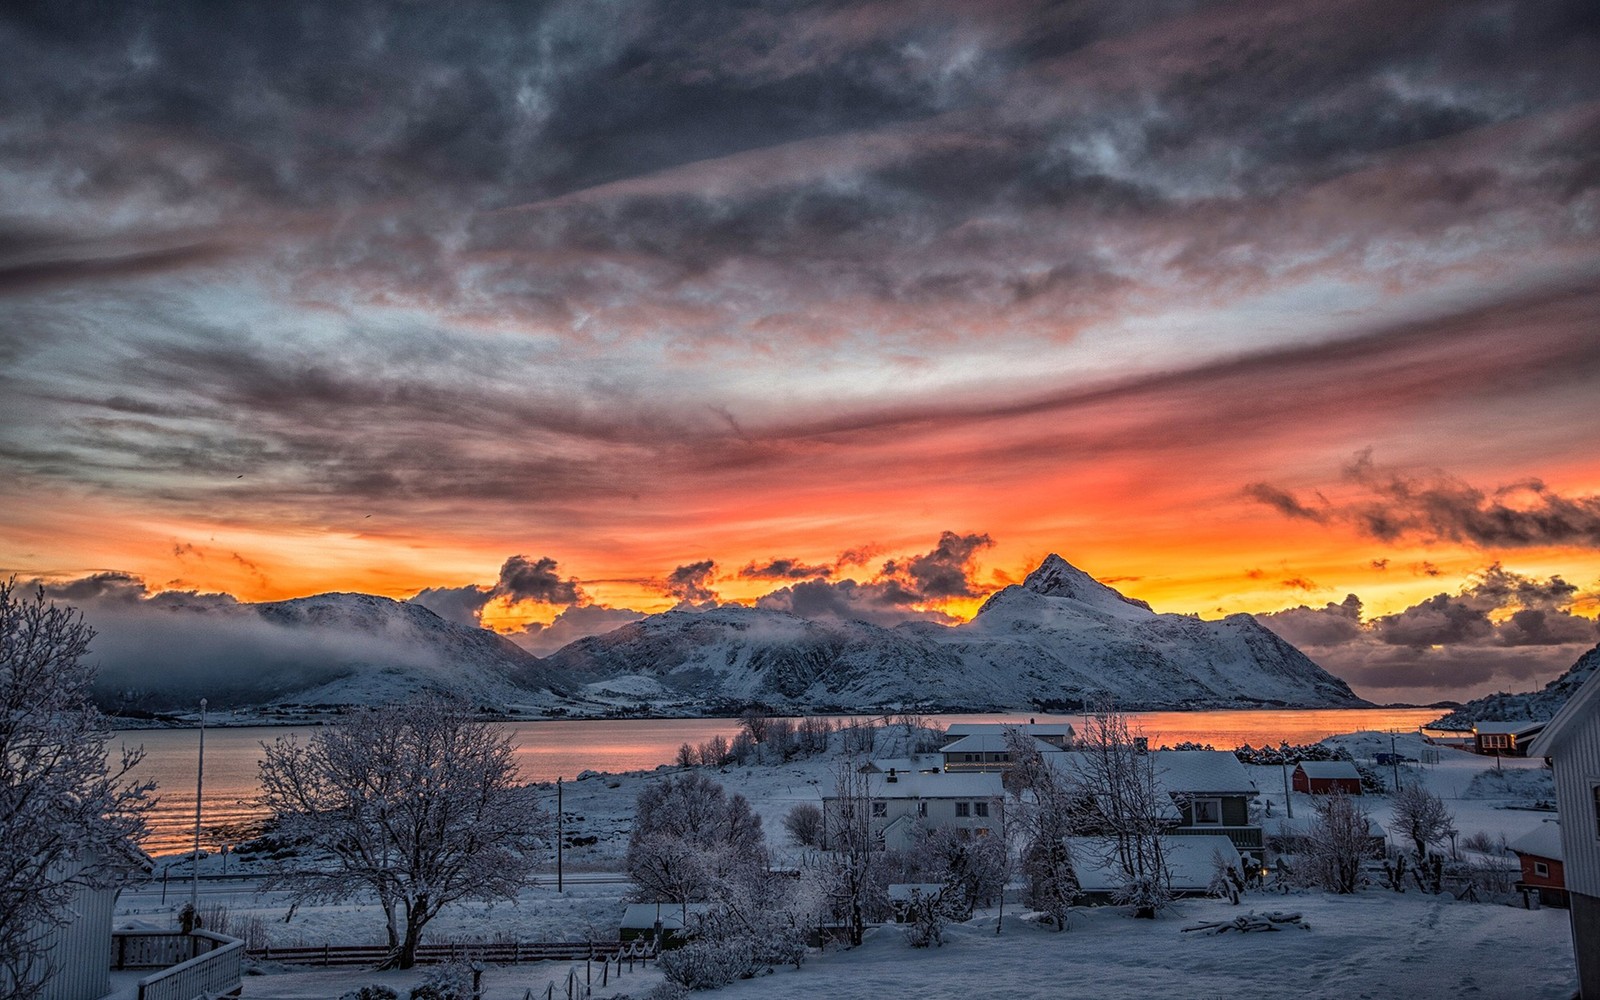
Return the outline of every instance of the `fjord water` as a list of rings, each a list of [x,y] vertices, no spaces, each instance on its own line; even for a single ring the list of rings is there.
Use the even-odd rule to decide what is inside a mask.
[[[649,769],[671,761],[684,741],[697,745],[718,734],[731,738],[737,729],[737,719],[704,719],[518,721],[502,724],[518,745],[517,763],[527,781],[570,780],[585,770],[615,772]],[[1136,713],[1130,719],[1157,745],[1191,741],[1228,749],[1245,744],[1312,743],[1331,735],[1361,730],[1412,731],[1442,714],[1438,709],[1272,709]],[[210,727],[206,731],[202,846],[211,849],[240,839],[239,828],[262,815],[250,801],[257,795],[257,771],[262,742],[292,735],[304,741],[317,727]],[[140,779],[157,781],[159,799],[145,848],[155,854],[177,852],[192,845],[199,733],[193,729],[118,731],[110,745],[143,746],[146,755],[136,774]],[[1054,721],[1081,723],[1081,715],[933,714],[925,717],[944,726],[955,722]]]

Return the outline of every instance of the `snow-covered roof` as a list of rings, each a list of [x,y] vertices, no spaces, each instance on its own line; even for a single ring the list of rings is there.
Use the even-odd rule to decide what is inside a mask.
[[[887,774],[868,774],[867,779],[869,796],[877,799],[996,798],[1004,795],[1001,774],[992,772],[980,773],[926,773],[896,774],[896,780],[890,781]]]
[[[1168,836],[1162,839],[1163,854],[1169,870],[1172,890],[1182,892],[1205,891],[1210,884],[1213,872],[1213,855],[1220,851],[1225,861],[1240,870],[1240,856],[1238,850],[1226,836],[1217,835]],[[1123,883],[1125,876],[1110,854],[1108,841],[1104,837],[1065,838],[1082,891],[1098,893],[1112,892]]]
[[[963,736],[940,748],[940,753],[992,753],[1005,752],[1010,748],[1004,733],[976,733]],[[1042,753],[1057,753],[1062,752],[1061,748],[1032,736],[1031,743],[1033,748]]]
[[[1522,720],[1515,721],[1490,721],[1477,723],[1474,728],[1474,732],[1480,734],[1499,734],[1523,736],[1543,729],[1548,724],[1542,721]]]
[[[951,737],[991,733],[1003,734],[1006,730],[1016,730],[1026,734],[1037,736],[1072,736],[1075,731],[1072,725],[1066,722],[1054,723],[953,723],[947,727],[946,734]]]
[[[1533,830],[1514,840],[1508,846],[1514,853],[1531,855],[1560,861],[1563,857],[1561,845],[1559,824],[1553,821],[1545,821]]]
[[[1553,756],[1555,750],[1567,737],[1581,721],[1592,725],[1600,710],[1600,670],[1596,670],[1568,700],[1544,729],[1527,748],[1529,756]]]
[[[1251,796],[1259,792],[1244,766],[1232,751],[1180,750],[1176,751],[1158,751],[1154,753],[1157,778],[1162,787],[1171,794],[1196,794],[1207,793]]]
[[[658,917],[664,930],[681,930],[684,926],[683,918],[684,904],[674,902],[650,903],[630,903],[625,909],[620,925],[621,929],[636,930],[653,929]],[[687,903],[687,910],[691,917],[710,912],[710,903]]]
[[[1359,780],[1360,774],[1353,762],[1340,760],[1329,761],[1302,761],[1297,766],[1308,778],[1319,779],[1350,779]]]
[[[887,773],[892,769],[899,773],[909,773],[924,770],[938,770],[942,765],[942,758],[936,754],[899,758],[872,759],[862,767],[862,771]]]

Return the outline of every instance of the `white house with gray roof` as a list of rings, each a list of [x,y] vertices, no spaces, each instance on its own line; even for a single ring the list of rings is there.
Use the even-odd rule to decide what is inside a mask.
[[[1002,836],[1004,819],[1004,791],[999,773],[907,773],[893,772],[863,774],[873,833],[887,849],[907,849],[915,843],[919,828],[929,830],[952,829],[971,837]],[[856,808],[856,804],[831,795],[823,797],[825,823],[837,822],[842,810]]]

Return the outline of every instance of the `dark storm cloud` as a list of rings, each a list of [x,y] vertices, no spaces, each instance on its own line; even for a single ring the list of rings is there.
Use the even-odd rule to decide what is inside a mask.
[[[988,534],[959,534],[945,530],[933,551],[904,560],[892,560],[884,565],[882,572],[884,578],[905,580],[909,592],[916,594],[918,600],[937,600],[956,597],[968,597],[977,595],[972,579],[973,560],[977,552],[995,544]]]
[[[1350,524],[1363,534],[1384,542],[1406,537],[1429,541],[1452,541],[1490,548],[1564,546],[1600,548],[1600,496],[1567,497],[1556,493],[1539,480],[1528,480],[1485,490],[1438,471],[1421,477],[1378,467],[1367,450],[1345,468],[1343,478],[1367,491],[1368,499],[1309,507],[1285,490],[1259,483],[1246,488],[1245,494],[1289,517],[1326,523],[1334,521]]]
[[[751,562],[739,570],[739,576],[748,579],[794,579],[801,580],[830,576],[834,571],[834,567],[826,565],[811,565],[800,560],[784,558],[775,558],[763,563]]]
[[[1395,613],[1362,620],[1362,601],[1352,593],[1342,602],[1317,608],[1302,606],[1258,617],[1261,622],[1351,683],[1378,688],[1434,688],[1446,693],[1493,681],[1510,687],[1566,665],[1600,637],[1600,621],[1573,613],[1579,590],[1557,575],[1542,579],[1514,572],[1496,562],[1473,576],[1454,594],[1440,593]]]
[[[464,625],[477,626],[481,624],[482,609],[492,600],[502,599],[513,605],[524,602],[573,605],[585,599],[579,580],[559,575],[557,561],[549,556],[533,560],[523,555],[513,555],[503,563],[496,583],[491,586],[468,585],[451,588],[445,587],[424,589],[410,599],[448,620]]]
[[[995,544],[988,534],[961,534],[945,530],[933,549],[926,553],[886,561],[870,581],[814,579],[783,587],[758,599],[757,607],[784,611],[804,617],[828,617],[890,625],[909,620],[953,621],[949,615],[936,610],[918,610],[915,605],[961,597],[978,596],[985,590],[976,583],[975,554]]]
[[[676,567],[660,585],[663,592],[689,602],[702,602],[715,600],[717,596],[716,591],[712,588],[715,572],[715,563],[710,559]]]

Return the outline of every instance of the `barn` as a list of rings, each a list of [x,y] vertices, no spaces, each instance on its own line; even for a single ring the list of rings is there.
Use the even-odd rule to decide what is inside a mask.
[[[1326,794],[1339,793],[1353,795],[1362,795],[1360,775],[1353,762],[1341,760],[1328,761],[1301,761],[1292,772],[1292,786],[1295,791],[1308,794]]]

